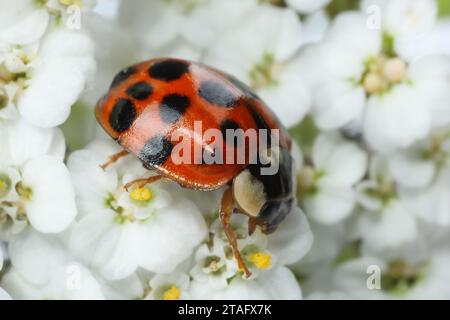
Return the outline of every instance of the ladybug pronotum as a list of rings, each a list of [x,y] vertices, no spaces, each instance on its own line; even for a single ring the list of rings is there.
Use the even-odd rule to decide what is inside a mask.
[[[220,211],[220,217],[224,230],[240,267],[249,277],[250,273],[238,250],[236,238],[230,224],[231,215],[235,211],[249,216],[249,234],[259,227],[266,234],[273,232],[290,211],[294,201],[293,195],[291,141],[286,131],[277,118],[264,103],[244,84],[235,78],[222,72],[198,63],[169,58],[157,58],[125,68],[116,75],[107,94],[100,99],[96,106],[96,116],[103,129],[122,146],[124,150],[112,156],[102,167],[104,168],[130,153],[138,157],[146,168],[158,173],[146,179],[140,179],[127,184],[126,189],[134,184],[145,185],[161,178],[169,178],[184,187],[206,191],[228,186],[223,196]],[[245,157],[244,161],[208,163],[202,160],[184,163],[179,163],[172,158],[178,143],[173,138],[175,134],[180,135],[192,146],[191,150],[205,150],[214,156],[217,152],[230,153],[226,147],[228,130],[268,130],[268,143],[263,146],[258,135],[257,151],[258,157],[264,152],[271,159],[278,162],[278,169],[275,174],[263,175],[261,169],[268,164],[252,157],[249,150],[252,145],[245,139],[232,146],[237,151],[244,151]],[[222,135],[222,141],[207,141],[195,138],[194,134],[196,122],[202,123],[202,134],[211,129],[218,129]],[[192,151],[186,158],[196,160],[197,155]],[[277,150],[273,143],[274,137],[273,132],[277,132]]]

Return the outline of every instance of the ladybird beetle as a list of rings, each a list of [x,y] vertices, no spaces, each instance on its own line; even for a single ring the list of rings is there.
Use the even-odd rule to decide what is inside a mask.
[[[207,191],[216,189],[228,185],[221,202],[220,217],[226,235],[241,269],[249,276],[250,273],[238,250],[236,238],[230,224],[231,216],[235,210],[249,217],[249,234],[253,232],[258,225],[265,234],[273,232],[290,211],[294,202],[292,172],[291,141],[285,128],[260,98],[246,85],[232,76],[199,63],[169,58],[156,58],[125,68],[114,77],[109,90],[97,103],[95,112],[98,121],[105,131],[121,145],[124,150],[112,156],[102,167],[104,168],[130,153],[138,157],[146,168],[158,173],[147,179],[140,179],[127,184],[126,188],[136,183],[142,186],[164,177],[172,180],[184,187]],[[203,134],[209,129],[217,129],[224,139],[228,130],[268,130],[268,142],[265,148],[268,155],[277,155],[278,169],[275,174],[263,175],[260,170],[268,164],[261,161],[253,161],[248,154],[244,161],[232,163],[226,162],[208,163],[204,161],[177,163],[172,157],[177,146],[172,136],[181,132],[193,148],[208,149],[213,156],[217,152],[227,152],[223,146],[211,151],[211,144],[193,135],[195,124],[200,120]],[[247,151],[251,146],[247,139],[242,143],[233,147]],[[276,153],[271,141],[274,137],[273,132],[277,132],[278,147]],[[262,152],[259,142],[256,147],[258,155]],[[196,156],[191,154],[187,157],[192,159]]]

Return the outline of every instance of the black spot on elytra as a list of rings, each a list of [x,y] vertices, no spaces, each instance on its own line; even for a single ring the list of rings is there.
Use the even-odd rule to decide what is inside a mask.
[[[235,136],[236,130],[241,129],[238,124],[234,121],[230,119],[226,119],[221,122],[220,127],[221,132],[223,137],[223,139],[226,143],[231,144],[235,147],[240,147],[242,143],[241,138],[240,140],[236,134]],[[227,136],[227,131],[228,129],[230,133],[232,133],[234,137],[234,141],[228,141]]]
[[[188,72],[189,66],[188,64],[182,61],[174,60],[164,60],[155,63],[149,68],[148,72],[151,77],[158,80],[166,81],[166,82],[175,80],[180,78],[184,73]]]
[[[140,81],[130,86],[126,91],[127,95],[128,95],[134,98],[134,99],[141,100],[147,99],[153,92],[153,88],[150,84],[145,81]]]
[[[210,103],[220,106],[225,107],[231,107],[235,106],[238,100],[236,96],[220,83],[214,81],[206,80],[208,81],[203,81],[200,85],[198,92],[199,96],[201,97]]]
[[[188,97],[183,95],[175,94],[169,94],[164,97],[160,106],[160,116],[163,121],[168,124],[172,124],[179,120],[189,106],[190,105],[190,101]]]
[[[260,113],[258,113],[254,106],[250,103],[247,103],[246,106],[247,108],[250,112],[258,130],[265,130],[267,133],[267,147],[270,148],[272,143],[271,142],[271,130],[269,126]]]
[[[111,126],[115,131],[120,132],[126,131],[132,124],[136,117],[136,110],[134,104],[128,99],[118,99],[113,108],[109,117],[109,121]]]
[[[136,73],[137,71],[138,70],[134,67],[127,67],[119,72],[114,78],[110,86],[110,88],[116,87],[127,79],[132,75]]]
[[[147,142],[142,149],[140,153],[140,159],[146,164],[151,166],[160,165],[166,162],[166,161],[171,154],[173,147],[172,143],[164,136],[160,135],[156,135],[147,141]]]
[[[259,99],[259,97],[254,93],[250,87],[238,79],[233,76],[230,75],[229,77],[229,81],[239,89],[244,95],[255,99]]]

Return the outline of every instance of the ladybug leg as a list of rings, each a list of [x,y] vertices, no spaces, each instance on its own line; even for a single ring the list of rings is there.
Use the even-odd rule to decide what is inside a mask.
[[[119,152],[110,156],[109,155],[108,161],[101,165],[100,167],[104,170],[106,170],[107,167],[116,162],[121,158],[126,156],[130,153],[128,151],[124,150],[123,150]]]
[[[133,180],[124,185],[124,189],[127,191],[131,186],[136,185],[140,188],[144,187],[147,184],[149,184],[161,179],[163,177],[159,175],[155,176],[153,176],[146,178],[139,179]]]
[[[251,272],[248,269],[239,251],[236,237],[231,227],[231,217],[233,213],[234,206],[234,202],[232,188],[230,188],[224,193],[221,204],[220,217],[225,234],[233,250],[234,256],[238,263],[239,268],[243,270],[248,278],[251,276]]]

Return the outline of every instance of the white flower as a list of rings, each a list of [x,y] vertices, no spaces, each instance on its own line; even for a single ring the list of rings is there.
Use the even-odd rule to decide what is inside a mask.
[[[1,24],[5,23],[0,33],[0,117],[9,119],[18,117],[17,111],[28,121],[36,126],[47,127],[56,126],[64,122],[68,117],[71,106],[78,98],[95,71],[95,62],[93,56],[94,45],[89,37],[80,30],[72,31],[63,23],[59,24],[55,21],[64,21],[67,15],[66,10],[73,2],[49,1],[19,0],[2,5]],[[51,20],[52,28],[48,27]]]
[[[303,13],[311,13],[325,6],[326,5],[332,1],[330,0],[286,0],[287,4],[291,7]]]
[[[237,261],[231,255],[230,248],[223,240],[218,237],[214,237],[210,243],[205,243],[198,248],[195,254],[195,264],[190,273],[193,279],[200,282],[207,282],[210,287],[216,289],[225,288],[228,284],[227,280],[233,277],[238,271]]]
[[[450,226],[450,200],[448,196],[450,189],[450,168],[445,168],[427,188],[420,189],[400,188],[399,192],[407,208],[418,217],[424,221],[433,225]]]
[[[57,233],[67,228],[76,217],[75,196],[69,172],[62,161],[65,149],[64,141],[60,129],[42,129],[27,124],[23,121],[14,121],[0,128],[2,139],[0,143],[0,148],[2,155],[0,162],[0,209],[2,237],[9,237],[9,234],[19,232],[25,225],[28,220],[33,227],[43,233]]]
[[[426,56],[444,54],[448,56],[450,55],[450,43],[448,40],[450,32],[450,21],[446,20],[438,21],[430,31],[419,34],[412,39],[407,41],[396,41],[402,44],[400,45],[396,45],[396,49],[400,54],[402,56],[411,61],[419,59]]]
[[[378,252],[395,247],[399,247],[412,241],[416,238],[418,232],[416,220],[413,214],[399,201],[392,200],[388,205],[379,212],[373,213],[369,211],[364,211],[358,221],[358,230],[365,246],[369,247],[373,250]]]
[[[29,71],[30,80],[25,81],[26,87],[18,100],[18,108],[22,116],[28,121],[36,126],[47,127],[57,126],[65,121],[69,115],[71,106],[78,98],[85,87],[88,79],[92,77],[95,71],[95,62],[93,58],[93,44],[89,37],[80,32],[70,31],[62,29],[51,32],[44,39],[38,53],[38,58],[33,62],[33,66]]]
[[[166,46],[174,41],[185,40],[196,47],[203,48],[211,43],[223,32],[240,21],[256,7],[257,2],[253,0],[242,1],[238,0],[229,0],[225,1],[217,0],[178,0],[172,1],[156,0],[151,2],[141,0],[134,1],[132,6],[122,2],[120,13],[121,23],[131,29],[137,36],[147,50],[157,49]]]
[[[14,299],[104,299],[100,285],[89,270],[75,260],[70,257],[61,242],[55,236],[45,236],[29,229],[12,239],[9,245],[9,249],[12,266],[10,270],[4,275],[1,282],[2,286],[8,290]]]
[[[301,23],[297,15],[292,10],[277,8],[270,6],[260,6],[242,23],[231,29],[218,39],[207,51],[205,62],[211,65],[231,74],[250,86],[269,106],[286,126],[293,126],[301,120],[310,108],[310,98],[309,91],[301,75],[302,73],[294,56],[302,44]]]
[[[150,300],[185,300],[189,298],[189,291],[190,279],[188,275],[184,273],[180,272],[175,272],[169,275],[159,274],[154,276],[149,283],[151,292],[146,298]]]
[[[37,41],[44,33],[49,22],[49,15],[45,7],[39,5],[37,1],[33,0],[20,0],[14,1],[2,0],[0,3],[2,10],[0,14],[0,42],[13,43],[20,45],[29,44]]]
[[[449,287],[444,284],[450,279],[448,267],[450,260],[450,256],[446,250],[429,250],[426,256],[419,259],[412,259],[400,252],[397,258],[382,259],[378,257],[366,256],[357,259],[351,260],[339,266],[334,275],[333,288],[338,291],[344,292],[354,298],[359,299],[447,299],[450,295]],[[381,290],[370,290],[368,286],[368,275],[380,276],[380,278],[370,283],[371,285],[380,284]],[[381,274],[376,274],[372,271],[368,274],[368,270],[376,270],[372,267],[380,268]]]
[[[299,208],[294,207],[280,226],[273,234],[265,235],[258,229],[252,235],[248,235],[248,218],[242,215],[235,216],[231,223],[238,239],[238,246],[242,256],[252,274],[250,278],[245,278],[243,272],[239,270],[231,249],[218,219],[211,225],[210,231],[211,235],[209,240],[197,249],[194,260],[194,265],[190,273],[198,288],[205,286],[205,290],[216,291],[224,293],[234,280],[233,279],[240,278],[250,282],[258,281],[261,277],[265,277],[272,270],[284,265],[290,265],[300,260],[309,250],[314,240],[306,218]],[[254,286],[249,283],[249,287]],[[196,291],[195,295],[200,294]]]
[[[103,294],[107,300],[131,300],[142,299],[144,296],[144,286],[139,276],[135,273],[126,278],[121,280],[111,281],[106,280],[98,275],[97,279],[102,289]]]
[[[301,290],[292,272],[287,267],[277,267],[264,273],[256,279],[251,281],[245,280],[240,277],[234,277],[226,288],[219,290],[215,290],[209,286],[207,282],[192,281],[189,293],[193,299],[210,299],[214,300],[218,299],[247,300],[297,300],[302,298]]]
[[[387,159],[389,173],[397,185],[398,194],[404,206],[417,217],[429,223],[446,226],[450,224],[450,219],[449,212],[450,205],[447,194],[450,187],[449,178],[449,171],[450,138],[448,128],[434,129],[430,136],[407,149],[398,151]]]
[[[116,151],[112,143],[97,143],[85,150],[75,152],[69,157],[68,165],[73,176],[82,219],[72,229],[71,246],[76,254],[102,274],[106,278],[112,280],[124,279],[140,267],[153,272],[170,273],[180,263],[190,256],[194,247],[202,241],[206,234],[205,223],[197,207],[179,192],[173,191],[170,195],[165,189],[174,183],[166,181],[156,182],[141,188],[131,188],[130,193],[126,192],[123,186],[128,181],[122,172],[126,172],[135,178],[142,178],[151,174],[143,168],[139,161],[130,157],[126,159],[129,163],[127,168],[117,163],[104,171],[98,166]],[[173,198],[176,193],[178,198]]]
[[[358,201],[362,208],[356,224],[357,232],[363,241],[363,245],[377,252],[382,252],[389,249],[400,247],[415,240],[418,233],[418,229],[417,222],[415,217],[405,204],[402,197],[399,197],[394,183],[387,167],[386,161],[381,158],[373,158],[371,164],[369,174],[369,180],[362,181],[358,186]]]
[[[411,41],[414,36],[425,33],[433,27],[437,17],[437,4],[435,0],[397,0],[393,1],[385,0],[363,0],[361,4],[361,9],[367,13],[374,13],[369,8],[376,5],[380,10],[381,23],[383,30],[395,37],[402,38],[406,40]]]
[[[297,171],[297,192],[302,205],[309,217],[319,222],[327,224],[333,224],[343,220],[352,213],[355,203],[355,192],[353,186],[362,178],[366,171],[367,163],[367,154],[354,143],[346,141],[337,133],[329,133],[320,135],[314,144],[312,155],[312,164],[307,163]]]
[[[312,112],[319,127],[326,130],[341,128],[353,122],[359,123],[365,138],[371,147],[382,152],[391,152],[399,148],[407,147],[426,136],[433,125],[442,125],[448,123],[449,106],[445,102],[449,94],[447,88],[449,84],[449,68],[448,57],[432,56],[415,61],[409,61],[398,55],[394,47],[396,39],[378,30],[367,28],[365,16],[354,13],[346,13],[339,15],[320,46],[320,57],[315,64],[324,64],[318,69],[322,77],[315,77],[310,84],[314,91],[315,106]]]
[[[303,32],[302,30],[303,38],[303,45],[307,44],[316,43],[322,40],[330,24],[330,19],[324,11],[318,11],[306,17],[303,24]]]

